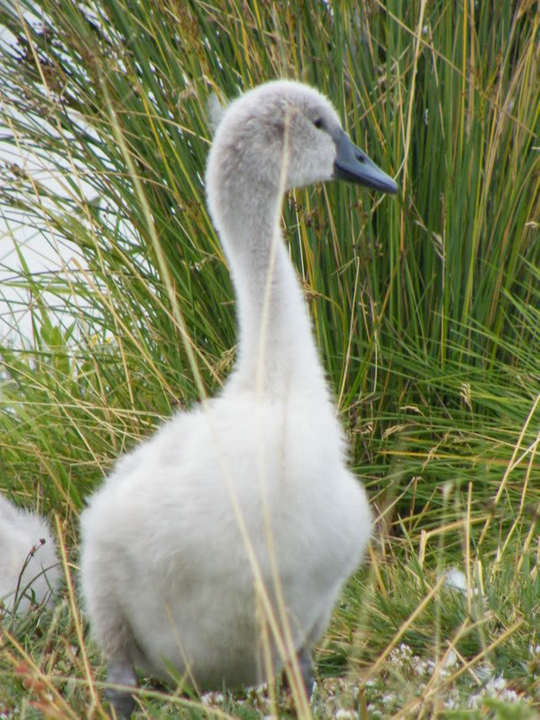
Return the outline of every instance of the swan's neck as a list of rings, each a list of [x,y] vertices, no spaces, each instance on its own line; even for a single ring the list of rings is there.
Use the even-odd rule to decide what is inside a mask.
[[[292,388],[308,385],[312,391],[324,387],[324,375],[313,339],[309,317],[297,277],[282,240],[279,222],[281,198],[278,194],[269,202],[267,193],[262,199],[254,195],[238,204],[230,204],[220,228],[221,238],[229,260],[237,298],[237,312],[239,324],[239,341],[237,367],[232,382],[265,392],[286,393]]]

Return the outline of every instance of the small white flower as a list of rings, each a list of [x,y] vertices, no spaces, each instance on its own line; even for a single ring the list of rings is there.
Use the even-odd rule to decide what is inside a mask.
[[[517,702],[519,699],[519,695],[513,690],[508,688],[501,694],[501,698],[506,701],[511,702]]]
[[[475,668],[475,672],[479,679],[485,681],[491,676],[493,672],[493,668],[488,664],[484,664]]]
[[[482,705],[483,701],[483,694],[479,693],[478,693],[471,696],[468,701],[468,707],[471,709],[477,709]]]
[[[371,703],[367,705],[368,717],[372,719],[377,718],[381,718],[381,714],[380,709],[373,704],[372,705]]]
[[[407,644],[403,643],[391,651],[390,656],[393,662],[401,663],[404,662],[409,662],[413,656],[412,649]]]
[[[407,644],[403,643],[401,644],[400,644],[399,648],[404,656],[410,658],[412,655],[412,649]]]
[[[450,567],[446,572],[446,577],[444,585],[449,588],[457,590],[463,593],[467,593],[467,584],[466,577],[463,572],[454,567]]]
[[[450,668],[456,665],[457,663],[457,656],[456,652],[452,649],[448,654],[444,663],[443,667],[446,668]]]
[[[202,704],[207,706],[210,705],[222,703],[224,699],[223,693],[211,691],[206,693],[201,696],[201,700]]]
[[[506,680],[501,676],[496,677],[492,677],[488,682],[486,688],[493,691],[498,692],[502,691],[502,690],[506,689],[507,685]]]
[[[457,664],[457,654],[452,648],[448,653],[441,668],[441,675],[444,679],[450,675]]]

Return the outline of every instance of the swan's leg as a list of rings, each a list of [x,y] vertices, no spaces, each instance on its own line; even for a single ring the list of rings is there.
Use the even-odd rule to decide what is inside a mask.
[[[311,699],[315,684],[314,675],[314,666],[312,656],[315,645],[324,632],[329,620],[330,611],[326,610],[317,621],[306,638],[304,643],[297,653],[297,661],[300,672],[308,700]],[[283,688],[290,688],[286,671],[283,672]]]
[[[307,697],[309,699],[311,698],[314,687],[314,666],[312,658],[312,651],[311,647],[308,648],[304,646],[298,653],[298,663]]]
[[[296,659],[308,700],[310,699],[314,688],[314,667],[312,659],[312,651],[311,647],[304,646],[298,651]],[[290,690],[291,688],[288,674],[290,666],[289,664],[289,668],[284,669],[282,677],[282,686],[284,690]]]
[[[85,538],[81,560],[81,581],[87,613],[91,621],[92,634],[108,660],[107,683],[135,688],[137,684],[132,657],[132,652],[136,646],[130,626],[125,616],[122,604],[117,596],[118,578],[122,570],[124,559],[99,539],[106,534],[104,527],[98,527],[90,538]],[[110,687],[105,690],[105,698],[114,710],[118,718],[129,718],[136,703],[130,690],[121,690]]]
[[[107,671],[107,683],[114,685],[122,685],[135,688],[137,687],[137,681],[132,661],[127,650],[119,653],[114,657],[109,660]],[[110,687],[105,690],[105,698],[110,704],[114,710],[117,718],[125,719],[130,718],[132,712],[135,706],[135,701],[132,694],[129,690],[122,690]]]

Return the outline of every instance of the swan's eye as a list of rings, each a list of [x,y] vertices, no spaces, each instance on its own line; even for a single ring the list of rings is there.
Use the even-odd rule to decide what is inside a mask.
[[[323,119],[319,117],[313,121],[313,123],[317,129],[322,129],[324,125],[324,123]]]

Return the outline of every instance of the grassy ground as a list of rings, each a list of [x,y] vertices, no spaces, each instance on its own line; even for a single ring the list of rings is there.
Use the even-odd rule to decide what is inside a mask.
[[[335,184],[290,194],[283,209],[287,243],[304,285],[319,345],[351,444],[351,462],[364,482],[379,516],[367,567],[350,580],[319,650],[314,717],[524,718],[537,716],[540,708],[539,463],[540,373],[539,152],[538,3],[368,2],[326,4],[313,0],[287,4],[158,0],[82,2],[17,0],[0,4],[0,125],[4,160],[0,161],[0,205],[5,229],[0,256],[10,279],[0,290],[2,318],[12,328],[0,346],[0,490],[22,504],[56,517],[73,583],[77,572],[77,518],[87,496],[121,454],[174,411],[218,390],[232,366],[236,341],[232,293],[226,265],[206,212],[201,179],[210,139],[205,107],[211,90],[224,98],[273,77],[295,77],[313,83],[332,98],[351,134],[401,186],[397,201]],[[55,610],[3,622],[0,638],[0,717],[99,717],[104,665],[91,641],[74,595],[67,590]],[[292,714],[294,703],[270,693],[191,698],[147,686],[141,694],[141,717],[254,717]],[[35,234],[58,259],[54,270],[32,273],[21,234]],[[4,249],[14,248],[20,266],[14,267]]]

